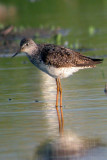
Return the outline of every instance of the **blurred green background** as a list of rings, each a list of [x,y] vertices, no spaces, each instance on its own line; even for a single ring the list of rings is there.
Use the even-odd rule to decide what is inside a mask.
[[[83,48],[91,49],[91,56],[92,55],[96,55],[96,54],[92,52],[92,50],[96,49],[103,49],[103,52],[105,52],[105,44],[107,40],[107,34],[106,30],[107,26],[107,1],[105,0],[72,0],[22,0],[24,1],[16,0],[1,0],[0,3],[0,22],[1,26],[10,24],[21,28],[21,29],[30,27],[42,29],[47,28],[51,30],[57,29],[59,28],[63,29],[61,33],[63,37],[63,38],[59,36],[57,42],[58,40],[57,44],[62,44],[71,48]],[[55,43],[49,39],[44,39],[45,42],[49,42]],[[101,51],[100,53],[96,53],[99,55],[102,55]],[[38,42],[41,42],[40,38]]]
[[[33,2],[32,3],[33,0],[22,0],[24,1],[16,0],[2,0],[0,1],[1,5],[6,5],[8,12],[10,7],[11,9],[13,6],[13,9],[16,15],[16,17],[14,17],[13,24],[16,25],[22,25],[27,26],[38,27],[41,25],[52,25],[64,27],[73,27],[77,29],[77,28],[88,27],[91,25],[98,27],[104,25],[99,20],[102,15],[104,15],[104,17],[105,18],[101,19],[106,21],[106,19],[107,1],[105,0],[79,0],[36,0]],[[3,22],[7,23],[11,23],[12,21],[11,17],[7,20]],[[9,16],[10,12],[9,12],[7,16]],[[107,23],[104,24],[107,25]],[[88,19],[87,17],[88,15]],[[96,18],[96,22],[95,20]]]

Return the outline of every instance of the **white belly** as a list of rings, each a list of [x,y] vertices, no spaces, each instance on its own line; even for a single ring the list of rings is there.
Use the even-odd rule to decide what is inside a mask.
[[[68,67],[54,68],[56,67],[46,65],[42,63],[43,64],[41,64],[38,66],[37,67],[44,72],[48,74],[54,78],[64,78],[68,77],[73,74],[73,73],[78,71],[79,70],[83,68],[77,67],[72,67],[66,68]]]
[[[73,73],[78,71],[80,69],[76,68],[72,67],[74,68],[65,68],[67,67],[62,68],[58,68],[50,67],[50,69],[48,69],[48,75],[49,73],[52,77],[56,78],[60,77],[58,78],[64,78],[68,77],[73,74]]]

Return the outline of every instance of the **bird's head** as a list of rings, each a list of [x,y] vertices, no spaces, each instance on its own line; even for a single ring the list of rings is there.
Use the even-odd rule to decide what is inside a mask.
[[[34,50],[36,52],[38,47],[37,46],[35,42],[31,39],[30,39],[25,38],[21,40],[20,45],[20,49],[11,57],[15,57],[17,54],[22,53],[22,52],[27,54],[28,55],[32,55]]]

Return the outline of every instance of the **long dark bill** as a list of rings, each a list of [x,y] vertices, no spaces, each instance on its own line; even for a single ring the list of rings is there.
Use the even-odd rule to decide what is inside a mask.
[[[12,57],[12,58],[16,56],[16,55],[20,53],[18,52],[16,52]]]

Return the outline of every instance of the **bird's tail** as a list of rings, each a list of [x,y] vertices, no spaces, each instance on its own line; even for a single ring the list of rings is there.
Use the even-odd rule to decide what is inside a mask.
[[[91,59],[94,63],[95,64],[99,64],[103,62],[103,59],[99,59],[91,58]]]

